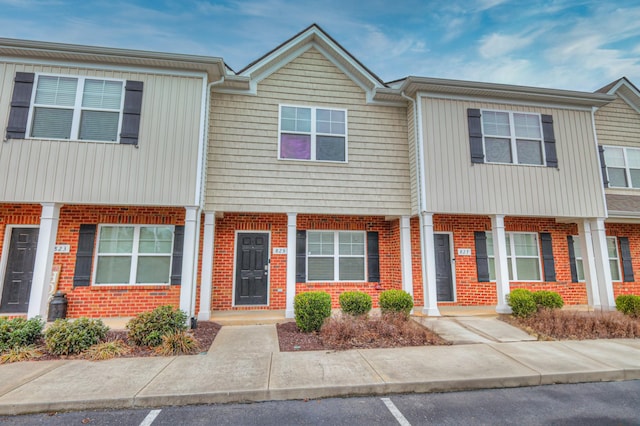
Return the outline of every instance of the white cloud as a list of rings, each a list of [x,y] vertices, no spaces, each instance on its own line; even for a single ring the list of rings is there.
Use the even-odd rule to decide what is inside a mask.
[[[533,42],[534,38],[533,36],[508,35],[506,34],[493,33],[484,37],[480,41],[479,52],[482,57],[487,59],[505,56],[517,50],[528,46]]]

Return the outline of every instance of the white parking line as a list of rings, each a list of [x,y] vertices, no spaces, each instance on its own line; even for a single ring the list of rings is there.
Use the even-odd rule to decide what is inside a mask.
[[[396,419],[401,426],[411,426],[411,425],[408,421],[395,405],[389,398],[381,398],[381,399],[384,403],[391,413]]]
[[[150,426],[159,414],[160,414],[161,410],[153,410],[149,412],[149,413],[145,418],[140,425],[141,426]]]

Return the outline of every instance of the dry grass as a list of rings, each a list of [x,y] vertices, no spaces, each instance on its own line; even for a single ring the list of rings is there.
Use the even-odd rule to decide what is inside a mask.
[[[447,344],[444,340],[424,327],[411,320],[407,320],[404,314],[386,314],[382,316],[365,317],[367,316],[355,317],[346,315],[331,318],[327,320],[320,331],[319,336],[326,348],[337,349],[380,348],[411,346],[436,345]]]
[[[104,342],[92,346],[84,352],[82,354],[82,358],[95,361],[106,360],[126,355],[131,352],[131,348],[120,339]]]
[[[40,358],[43,354],[42,350],[34,346],[26,346],[22,347],[16,347],[4,352],[0,356],[0,364],[16,362],[24,361],[28,361]]]
[[[640,338],[640,320],[629,317],[617,312],[587,312],[543,309],[529,318],[511,318],[507,320],[537,335],[542,340],[556,339],[560,340],[565,339],[574,340],[620,338]]]
[[[162,336],[162,344],[155,348],[156,353],[163,356],[183,355],[194,354],[200,352],[200,346],[196,338],[187,332],[181,331],[183,332],[178,332],[172,333]]]

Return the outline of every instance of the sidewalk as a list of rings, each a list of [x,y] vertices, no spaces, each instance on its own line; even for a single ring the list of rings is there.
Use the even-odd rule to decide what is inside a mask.
[[[476,334],[478,342],[439,346],[339,351],[279,352],[275,325],[224,326],[209,351],[202,355],[171,357],[128,358],[97,362],[78,360],[27,362],[0,365],[0,415],[55,411],[138,407],[332,397],[354,395],[380,395],[392,393],[434,392],[541,385],[546,384],[640,379],[640,339],[547,342],[524,341],[510,334],[520,332],[495,318],[422,318],[448,330],[449,334]]]

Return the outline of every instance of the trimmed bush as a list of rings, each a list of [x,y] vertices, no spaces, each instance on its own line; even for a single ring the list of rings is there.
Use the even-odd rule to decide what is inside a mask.
[[[392,290],[394,289],[381,292],[379,298],[379,305],[383,314],[392,312],[401,313],[408,317],[414,305],[411,295],[405,291],[401,290]]]
[[[310,292],[305,292],[297,294],[294,299],[294,312],[296,324],[301,331],[306,332],[319,331],[325,321],[331,314],[331,297],[328,293],[319,291],[314,291]]]
[[[340,306],[343,313],[355,316],[366,315],[372,309],[372,299],[370,295],[366,293],[357,291],[349,291],[340,294],[339,299]]]
[[[533,297],[536,304],[538,308],[557,309],[563,308],[564,302],[562,298],[557,292],[542,290],[544,291],[537,291],[533,293]]]
[[[71,321],[67,319],[59,319],[46,329],[44,333],[47,350],[54,355],[62,355],[77,354],[86,350],[90,347],[104,340],[109,329],[101,320],[82,317]]]
[[[616,305],[616,309],[626,315],[636,318],[640,318],[640,296],[636,295],[620,295],[615,299]]]
[[[512,313],[515,317],[526,318],[537,312],[537,305],[532,292],[525,289],[515,289],[506,296],[508,305],[512,308]]]
[[[14,318],[12,319],[0,318],[0,352],[7,351],[21,347],[29,346],[35,344],[38,339],[42,337],[42,331],[44,326],[44,322],[39,316],[28,320],[24,318]]]
[[[187,313],[178,309],[174,310],[171,305],[164,305],[156,308],[152,311],[143,313],[130,320],[126,325],[129,340],[139,346],[145,346],[156,347],[162,344],[162,336],[187,330]]]

